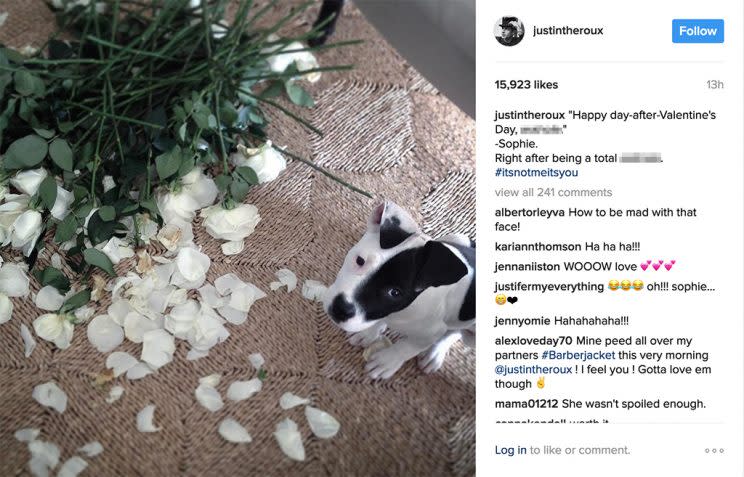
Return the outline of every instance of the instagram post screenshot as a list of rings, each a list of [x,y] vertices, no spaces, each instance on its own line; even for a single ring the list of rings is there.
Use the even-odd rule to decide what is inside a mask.
[[[0,477],[153,476],[458,476],[744,476],[744,4],[739,0],[626,2],[461,0],[0,0]]]
[[[737,2],[478,2],[477,94],[478,281],[477,462],[480,474],[523,475],[742,475],[742,89],[742,4]]]

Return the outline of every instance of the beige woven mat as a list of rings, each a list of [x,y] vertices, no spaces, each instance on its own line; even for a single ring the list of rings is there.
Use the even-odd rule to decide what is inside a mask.
[[[90,440],[99,440],[106,450],[91,461],[86,475],[102,476],[249,475],[471,475],[474,471],[474,352],[457,345],[438,374],[425,376],[410,362],[389,381],[373,382],[364,375],[361,350],[351,347],[316,304],[302,298],[298,290],[273,293],[255,304],[245,325],[230,327],[231,336],[200,361],[186,362],[186,347],[182,341],[173,362],[141,381],[119,380],[126,390],[122,399],[111,406],[105,402],[106,391],[93,387],[91,376],[104,369],[105,357],[89,345],[83,325],[77,327],[71,348],[60,352],[42,339],[31,357],[25,360],[19,330],[22,322],[29,326],[39,312],[30,301],[15,300],[14,319],[0,327],[0,476],[27,474],[28,450],[12,436],[19,427],[39,427],[43,437],[61,446],[63,459]],[[318,139],[284,118],[276,117],[270,134],[274,141],[310,158],[379,197],[394,200],[411,211],[428,233],[474,232],[474,124],[405,62],[353,6],[348,4],[334,39],[364,39],[365,44],[320,54],[321,65],[352,63],[357,67],[350,73],[327,74],[314,86],[318,107],[308,114],[326,135]],[[366,216],[377,201],[365,199],[295,162],[279,179],[252,191],[247,200],[257,205],[263,219],[241,255],[225,259],[216,243],[197,225],[197,241],[214,261],[208,280],[231,271],[267,290],[275,270],[287,266],[302,279],[332,281],[346,251],[363,233]],[[249,379],[255,374],[246,358],[253,351],[265,355],[268,377],[261,392],[247,401],[229,404],[213,414],[196,403],[193,393],[199,377],[222,371],[221,394],[235,378]],[[0,10],[9,12],[8,20],[0,29],[0,42],[17,47],[40,43],[53,28],[53,18],[41,0],[1,0]],[[334,439],[321,440],[312,436],[300,408],[282,412],[277,401],[285,390],[311,397],[316,406],[337,416],[342,430]],[[276,423],[285,416],[299,423],[308,456],[305,462],[292,462],[281,453],[272,435]],[[31,397],[33,386],[54,378],[71,400],[65,413],[42,409]],[[225,442],[216,431],[218,423],[229,415],[244,423],[255,440],[247,446]],[[135,414],[149,402],[157,405],[156,423],[164,428],[156,434],[140,434],[135,427]],[[120,348],[137,355],[140,347],[128,342]],[[317,7],[305,15],[311,23]]]

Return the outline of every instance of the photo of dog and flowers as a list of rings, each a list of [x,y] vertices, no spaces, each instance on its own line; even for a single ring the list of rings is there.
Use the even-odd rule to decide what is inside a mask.
[[[0,11],[0,475],[471,475],[475,472],[474,295],[474,123],[410,65],[367,21],[351,2],[324,17],[320,1],[184,0],[1,0]]]

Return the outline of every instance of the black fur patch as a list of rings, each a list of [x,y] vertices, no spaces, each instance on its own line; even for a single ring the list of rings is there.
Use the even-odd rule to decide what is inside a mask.
[[[475,318],[475,286],[476,282],[475,267],[475,250],[474,246],[475,242],[471,240],[472,247],[466,247],[456,244],[449,244],[451,245],[460,251],[467,261],[469,265],[474,271],[472,280],[464,298],[458,317],[459,321],[469,321]]]
[[[354,300],[365,313],[366,321],[378,320],[407,307],[427,288],[454,284],[467,273],[467,268],[459,258],[440,242],[430,241],[423,246],[402,251],[391,258],[357,288]]]
[[[413,234],[404,230],[400,227],[400,219],[394,216],[392,217],[386,218],[380,227],[380,245],[382,249],[387,249],[395,247],[412,235]]]

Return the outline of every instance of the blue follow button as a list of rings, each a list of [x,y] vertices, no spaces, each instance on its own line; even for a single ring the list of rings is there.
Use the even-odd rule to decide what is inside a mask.
[[[724,19],[673,19],[672,24],[672,39],[673,43],[724,43]]]

